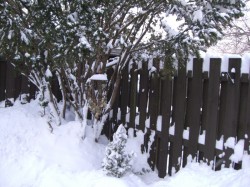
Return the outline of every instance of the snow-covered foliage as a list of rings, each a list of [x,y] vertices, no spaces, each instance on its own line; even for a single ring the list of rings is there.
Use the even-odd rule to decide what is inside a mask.
[[[224,36],[222,40],[220,41],[214,46],[208,49],[209,51],[214,52],[236,54],[241,54],[248,53],[250,50],[250,1],[246,1],[246,6],[243,10],[244,13],[244,17],[241,17],[241,18],[234,21],[233,22],[231,27],[227,29],[224,30]]]
[[[0,32],[1,44],[1,54],[8,58],[14,59],[19,56],[19,60],[26,61],[40,62],[45,60],[51,63],[58,62],[62,63],[62,60],[67,60],[71,63],[83,61],[90,55],[92,60],[91,64],[95,62],[94,70],[95,74],[102,63],[106,64],[106,59],[105,55],[110,53],[111,49],[118,48],[122,50],[124,61],[128,60],[128,55],[132,53],[144,53],[145,49],[152,52],[162,53],[166,50],[171,50],[171,55],[175,54],[180,57],[186,55],[186,53],[197,53],[198,49],[203,49],[217,42],[222,35],[223,27],[227,26],[235,18],[242,16],[241,9],[244,5],[243,1],[217,1],[203,0],[191,1],[187,0],[159,1],[152,0],[148,1],[131,1],[127,2],[114,0],[108,2],[92,1],[71,1],[67,0],[63,1],[17,1],[12,0],[0,3],[1,19],[1,28]],[[174,15],[181,24],[175,29],[173,29],[173,23],[167,22],[165,18]],[[159,22],[163,30],[159,33],[156,26]],[[47,51],[47,55],[44,55],[44,51]],[[147,40],[143,40],[146,36]],[[165,43],[169,45],[161,45]],[[28,53],[30,56],[24,55]]]
[[[14,0],[0,1],[0,55],[12,62],[35,84],[51,108],[49,114],[57,119],[57,123],[60,124],[61,118],[65,118],[65,110],[68,104],[74,108],[76,119],[82,121],[84,116],[82,110],[89,98],[86,94],[86,81],[94,74],[104,74],[112,49],[120,49],[114,74],[108,85],[114,88],[109,101],[105,108],[98,108],[102,111],[100,115],[95,115],[97,121],[102,121],[102,116],[108,112],[112,106],[117,95],[121,78],[121,72],[132,60],[137,63],[142,60],[148,60],[157,57],[171,62],[166,68],[171,68],[176,60],[184,64],[189,54],[198,54],[199,50],[204,49],[216,43],[221,38],[223,29],[231,23],[233,19],[242,16],[243,1],[203,0],[192,1],[188,0],[175,0],[171,1],[161,0],[132,1],[116,0],[105,1],[95,0],[70,0],[56,1],[52,0],[44,1],[24,0],[18,1]],[[59,82],[62,95],[63,107],[59,108],[51,90],[51,73]],[[173,28],[174,23],[164,19],[171,16],[181,23]],[[104,86],[99,96],[106,100],[106,90]],[[93,94],[91,100],[99,100]],[[97,102],[92,106],[98,106]]]
[[[131,162],[133,157],[133,153],[127,153],[125,152],[125,148],[127,140],[126,129],[122,126],[124,125],[120,125],[117,130],[115,134],[113,136],[113,141],[109,143],[107,147],[105,152],[106,154],[104,159],[103,160],[102,166],[104,171],[107,175],[117,177],[119,178],[123,176],[127,171],[131,170],[132,167]]]

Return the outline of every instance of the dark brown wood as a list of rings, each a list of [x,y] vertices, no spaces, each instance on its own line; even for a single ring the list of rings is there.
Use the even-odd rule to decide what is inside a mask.
[[[243,73],[241,76],[240,81],[241,79],[241,83],[248,83],[249,79],[249,74]]]
[[[173,170],[178,171],[181,166],[186,164],[187,155],[191,154],[194,157],[198,151],[199,160],[205,159],[209,164],[216,156],[215,168],[218,169],[223,162],[227,168],[230,164],[230,157],[233,152],[231,148],[220,150],[215,148],[216,142],[216,138],[219,139],[223,136],[225,141],[230,137],[234,137],[236,140],[245,139],[245,150],[249,151],[250,127],[250,85],[249,74],[240,74],[240,59],[229,59],[229,71],[220,76],[220,59],[211,59],[209,76],[207,72],[202,73],[202,60],[195,59],[193,71],[186,72],[185,68],[179,69],[177,74],[171,76],[167,73],[164,73],[164,77],[159,77],[159,61],[154,61],[154,65],[157,65],[156,71],[151,73],[150,78],[146,61],[142,64],[142,68],[138,71],[135,65],[132,69],[129,76],[127,66],[122,72],[121,78],[120,93],[113,107],[113,116],[107,120],[104,128],[104,132],[112,141],[112,136],[117,127],[120,123],[126,124],[126,114],[130,114],[129,122],[126,127],[144,131],[145,132],[144,143],[141,147],[143,152],[148,152],[150,156],[148,161],[152,169],[157,168],[159,177],[165,177],[167,169],[170,176]],[[14,68],[8,65],[4,62],[0,60],[0,101],[5,100],[6,94],[8,98],[15,98],[20,94],[28,94],[31,98],[35,98],[36,87],[29,83],[28,79],[24,77],[20,79],[15,74]],[[204,146],[198,142],[199,134],[206,130],[206,137]],[[183,129],[189,128],[189,140],[183,139]],[[162,115],[162,124],[161,128],[157,128],[157,116]],[[170,124],[175,126],[175,135],[169,135],[169,130]],[[150,117],[148,129],[146,128],[145,121]],[[139,124],[135,124],[136,115],[139,115]],[[224,157],[218,159],[218,154],[226,153]],[[234,168],[241,168],[240,164],[236,164]],[[235,69],[235,72],[230,70]]]
[[[173,122],[175,125],[175,134],[174,139],[171,145],[171,153],[169,159],[170,165],[169,169],[169,173],[171,176],[172,172],[172,168],[175,168],[176,171],[180,170],[181,162],[180,158],[182,157],[182,142],[183,130],[185,121],[186,103],[186,68],[184,67],[179,67],[178,73],[178,77],[175,78],[175,82],[176,86],[174,92],[176,95],[174,98],[175,100],[173,104]]]
[[[32,83],[29,81],[29,87],[30,95],[29,93],[30,97],[30,101],[32,99],[36,99],[36,93],[38,88]]]
[[[203,89],[202,104],[201,119],[201,129],[200,134],[204,133],[203,132],[204,129],[205,131],[205,126],[207,119],[207,114],[206,116],[207,111],[208,99],[208,91],[209,83],[208,74],[206,79],[203,75]]]
[[[155,133],[156,133],[157,118],[159,114],[159,102],[160,80],[159,76],[157,72],[153,72],[151,75],[150,80],[149,99],[149,107],[150,125],[151,135]],[[157,136],[154,137],[154,141],[152,144],[150,148],[150,155],[148,161],[150,166],[154,171],[154,168],[157,162],[157,152],[158,140]]]
[[[240,89],[240,93],[239,110],[238,126],[237,131],[237,140],[245,140],[246,143],[248,141],[246,137],[247,127],[247,115],[250,115],[247,113],[248,95],[248,82],[246,82],[245,76],[242,75],[241,78]],[[235,163],[234,168],[237,169],[241,169],[242,163],[241,161],[237,163]]]
[[[140,76],[139,94],[139,125],[137,127],[138,131],[139,130],[145,131],[145,125],[147,109],[148,99],[148,78],[149,80],[148,73],[147,62],[143,62],[142,65],[142,69],[139,70]]]
[[[172,88],[172,79],[170,75],[168,75],[162,79],[162,91],[161,100],[162,118],[161,135],[160,137],[158,149],[158,164],[157,162],[158,168],[158,175],[160,178],[164,178],[166,176],[167,166],[168,152],[169,146],[168,148],[169,136],[169,131],[171,114]]]
[[[204,133],[205,127],[206,122],[207,124],[207,117],[206,113],[207,114],[208,98],[208,91],[209,79],[208,79],[209,77],[208,72],[203,72],[203,88],[202,105],[201,118],[201,122],[200,135]],[[200,161],[204,159],[204,152],[199,149],[199,153],[197,154],[199,154],[198,161]]]
[[[190,92],[188,96],[187,109],[187,113],[186,120],[189,127],[189,141],[188,150],[187,148],[188,154],[186,155],[191,155],[194,160],[195,156],[197,159],[198,145],[198,141],[200,129],[201,120],[201,116],[200,114],[202,103],[201,105],[202,95],[202,68],[203,60],[201,59],[193,59],[193,77],[191,82],[191,88]],[[186,163],[183,163],[184,167]],[[186,157],[185,159],[182,160],[186,160]]]
[[[118,119],[118,109],[119,99],[120,99],[119,95],[118,95],[115,100],[112,108],[112,119],[111,117],[112,121],[111,119],[112,125],[111,132],[112,134],[115,133],[119,125],[118,122],[117,117]]]
[[[220,91],[219,108],[219,117],[218,121],[219,121],[218,125],[217,140],[222,140],[220,139],[224,137],[223,131],[223,127],[225,123],[226,115],[227,100],[226,99],[227,95],[227,91],[228,83],[227,84],[228,78],[227,73],[223,73],[222,71],[220,79],[221,81]],[[225,160],[224,158],[217,157],[216,160],[215,166],[215,170],[220,170],[222,165]]]
[[[190,112],[192,111],[189,110],[190,106],[189,107],[190,103],[189,105],[190,101],[190,96],[192,92],[191,90],[192,90],[193,73],[192,71],[188,71],[187,78],[187,98],[186,96],[187,107],[185,120],[184,129],[186,129],[190,127],[189,124],[188,120],[188,116],[190,116]]]
[[[156,134],[156,131],[148,129],[148,133],[147,134],[149,139],[147,139],[147,142],[150,146],[149,152],[149,156],[148,160],[147,160],[150,167],[154,172],[157,161],[157,153],[158,139],[159,141],[158,136],[158,134]],[[149,146],[148,147],[149,149]]]
[[[132,128],[135,129],[135,125],[136,109],[136,103],[137,91],[138,73],[137,69],[135,65],[133,65],[133,67],[130,72],[130,99],[129,97],[130,105],[130,116],[129,121],[128,128]]]
[[[124,66],[126,67],[122,70],[122,74],[121,77],[122,75],[121,86],[121,104],[120,108],[121,112],[121,124],[122,122],[125,126],[126,122],[127,109],[129,98],[129,81],[128,66]]]
[[[121,122],[119,118],[121,117],[118,114],[119,109],[120,105],[121,101],[120,103],[121,96],[120,92],[121,86],[119,85],[120,87],[118,89],[117,95],[114,100],[113,103],[112,110],[110,111],[109,128],[109,133],[110,133],[109,137],[111,137],[111,140],[113,135],[115,133],[117,129]],[[124,125],[126,126],[125,122]]]
[[[202,76],[203,76],[204,81],[205,80],[208,80],[209,78],[209,72],[208,71],[204,71]]]
[[[247,98],[248,96],[247,105],[247,112],[245,112],[249,115],[246,116],[246,121],[247,127],[245,139],[245,146],[244,150],[247,150],[248,154],[250,154],[250,114],[249,116],[250,112],[250,81],[249,79],[248,86],[248,94]]]
[[[14,92],[15,97],[14,95],[15,100],[18,99],[20,100],[21,89],[22,83],[22,75],[20,73],[16,72],[15,83],[15,94]]]
[[[11,63],[7,63],[6,72],[6,101],[5,106],[12,106],[14,101],[15,95],[15,81],[16,73],[14,67]]]
[[[192,92],[191,90],[192,90],[193,73],[193,71],[189,70],[187,74],[187,95],[186,99],[187,107],[185,121],[184,126],[184,130],[187,131],[190,127],[190,123],[188,121],[191,116],[190,115],[191,112],[190,107],[190,96]],[[183,168],[187,163],[187,158],[189,154],[188,149],[188,145],[190,144],[187,144],[183,146],[182,164]],[[187,142],[189,142],[188,140]]]
[[[205,112],[206,119],[204,123],[205,123],[206,136],[205,137],[205,144],[206,148],[204,151],[204,159],[209,163],[214,160],[215,153],[215,149],[218,127],[218,116],[219,112],[218,111],[219,103],[219,99],[220,79],[220,71],[221,59],[210,59],[210,66],[209,81],[208,85],[207,104]]]
[[[115,76],[117,72],[116,73],[112,67],[109,68],[107,68],[106,72],[109,86],[108,87],[107,96],[107,100],[110,100],[112,94],[113,88],[114,90],[113,86],[115,85],[113,85],[115,81],[115,79],[112,79],[112,76]]]
[[[29,91],[28,82],[28,78],[26,76],[22,75],[21,80],[21,101],[23,104],[29,102]]]
[[[6,82],[6,62],[4,61],[0,61],[0,101],[4,101],[5,100],[5,96]]]
[[[144,141],[143,145],[141,145],[142,154],[143,153],[150,151],[149,150],[148,143],[149,145],[149,140],[151,132],[149,128],[146,128],[146,131],[144,137]]]
[[[200,144],[198,144],[198,149],[202,152],[204,152],[206,148],[207,147],[203,144],[198,143]],[[215,149],[216,156],[217,155],[219,155],[223,153],[223,150],[217,149]],[[186,146],[187,147],[189,143],[189,141],[185,139],[183,139],[183,146]],[[173,143],[174,137],[173,135],[169,135],[169,139],[171,143],[172,141]],[[171,152],[171,148],[169,148],[169,154]]]
[[[53,74],[51,82],[51,89],[53,94],[56,98],[58,103],[59,102],[62,100],[62,94],[58,80],[56,75],[54,74]]]
[[[109,140],[111,140],[111,136],[110,125],[111,127],[110,123],[110,119],[108,118],[105,122],[103,128],[103,129],[101,134],[106,136],[108,139]]]
[[[224,141],[226,142],[229,137],[236,137],[237,133],[237,126],[239,107],[240,87],[240,77],[241,59],[229,59],[228,76],[227,88],[226,93],[226,103],[225,112],[224,117],[223,115],[224,120],[222,124],[222,133],[224,136]],[[233,154],[233,150],[225,147],[225,166],[229,168],[230,162],[229,157]]]
[[[189,70],[188,70],[187,74],[187,78],[193,78],[193,71]]]
[[[241,82],[240,87],[240,101],[239,114],[239,118],[237,131],[237,135],[238,139],[245,139],[245,135],[247,131],[247,117],[249,114],[247,110],[248,100],[248,89],[249,83]]]
[[[226,81],[222,81],[222,77],[221,79],[221,86],[220,91],[219,108],[219,123],[217,136],[217,140],[220,140],[222,138],[223,134],[223,125],[225,124],[226,114],[226,110],[227,104],[226,100],[227,94],[227,85],[228,85]]]
[[[159,93],[160,81],[159,76],[157,72],[153,72],[151,75],[150,80],[149,101],[149,106],[150,124],[150,129],[152,130],[156,130],[157,116],[158,118],[159,110]]]
[[[174,106],[178,105],[176,104],[177,100],[176,98],[177,96],[177,83],[176,85],[177,81],[178,71],[175,71],[174,73],[173,80],[173,84],[172,88],[173,86],[172,97],[172,104],[171,115],[172,117],[170,122],[171,126],[169,127],[174,127],[176,119],[175,121],[175,119],[176,115],[175,117]],[[173,161],[173,148],[174,136],[172,135],[170,135],[169,152],[168,167],[168,171],[167,171],[170,176],[172,175]]]
[[[173,169],[175,170],[175,167],[173,167],[173,160],[174,162],[173,155],[173,149],[174,145],[173,140],[174,142],[174,136],[172,136],[170,135],[169,151],[168,160],[168,169],[167,171],[169,176],[173,175],[175,171],[173,171]]]

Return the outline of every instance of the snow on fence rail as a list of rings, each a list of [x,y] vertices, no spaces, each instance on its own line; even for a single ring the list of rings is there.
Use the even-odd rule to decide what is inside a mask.
[[[246,73],[246,62],[249,70],[250,58],[248,60],[244,59],[244,72],[241,74],[242,66],[242,58],[227,58],[227,65],[228,71],[221,73],[221,66],[225,63],[225,59],[217,58],[209,58],[209,72],[204,70],[203,59],[193,59],[192,68],[179,67],[177,75],[172,76],[171,74],[162,76],[157,64],[154,68],[156,71],[152,72],[147,68],[148,66],[145,62],[140,69],[134,66],[129,72],[125,71],[123,72],[119,95],[104,129],[106,135],[110,138],[120,123],[126,124],[128,128],[135,129],[135,134],[139,129],[145,133],[142,151],[149,153],[148,162],[152,169],[157,169],[160,177],[164,177],[167,173],[170,175],[186,165],[188,158],[196,159],[198,161],[207,161],[216,171],[222,167],[227,167],[231,166],[236,169],[241,168],[241,161],[244,154],[249,153],[250,121],[250,86],[249,71]]]
[[[110,139],[120,123],[126,124],[128,128],[135,129],[134,134],[139,130],[145,133],[142,151],[146,152],[149,156],[148,161],[152,169],[157,169],[160,177],[164,177],[168,173],[170,176],[174,172],[185,166],[190,155],[198,161],[205,161],[211,165],[216,170],[223,166],[228,167],[231,165],[237,169],[241,167],[241,162],[244,151],[249,154],[250,120],[250,87],[249,70],[250,58],[232,58],[217,58],[193,59],[187,68],[183,67],[179,67],[178,72],[174,76],[165,73],[161,75],[159,64],[156,60],[153,67],[150,70],[147,63],[140,64],[140,68],[133,66],[130,72],[124,69],[120,87],[120,94],[110,114],[103,131]],[[0,60],[0,101],[5,101],[6,106],[11,105],[15,99],[20,99],[26,102],[24,98],[28,101],[35,97],[36,88],[23,76],[16,72],[13,66],[9,63],[4,62]],[[56,97],[60,100],[61,96],[58,84],[52,76],[52,89]]]

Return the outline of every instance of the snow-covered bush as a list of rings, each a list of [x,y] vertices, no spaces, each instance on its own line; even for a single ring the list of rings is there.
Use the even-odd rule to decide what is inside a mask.
[[[43,107],[48,105],[50,117],[59,125],[66,115],[66,108],[73,108],[76,119],[85,125],[86,117],[82,112],[87,106],[95,118],[95,138],[97,142],[107,116],[119,96],[122,73],[131,63],[140,63],[140,61],[150,61],[153,57],[165,62],[169,62],[164,65],[163,75],[174,70],[176,59],[180,63],[185,64],[188,56],[193,55],[199,56],[199,51],[215,44],[223,35],[223,30],[232,23],[233,19],[243,16],[242,8],[247,0],[233,0],[221,1],[201,0],[193,1],[181,0],[167,1],[163,0],[137,1],[111,0],[107,1],[93,0],[49,0],[45,1],[39,0],[10,0],[6,1],[0,0],[0,56],[6,61],[13,63],[37,88],[44,97]],[[100,86],[97,94],[93,94],[95,86],[87,86],[88,79],[93,75],[106,73],[107,66],[111,66],[115,66],[113,75],[108,81],[108,88]],[[60,107],[53,95],[52,88],[55,82],[59,83],[62,100],[62,107]],[[119,49],[116,58],[110,59],[116,49]],[[112,89],[110,98],[106,98],[107,91]]]
[[[127,140],[126,129],[122,126],[124,125],[120,125],[117,130],[115,134],[113,136],[113,141],[109,143],[106,149],[106,152],[105,157],[103,160],[102,167],[106,175],[117,177],[119,178],[123,176],[127,171],[131,170],[132,167],[131,162],[133,158],[134,154],[132,153],[127,153],[125,152],[125,148]]]

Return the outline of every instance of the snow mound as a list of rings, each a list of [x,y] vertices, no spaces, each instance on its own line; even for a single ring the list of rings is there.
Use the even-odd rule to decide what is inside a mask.
[[[17,104],[13,107],[5,108],[0,108],[0,187],[78,187],[82,186],[99,187],[145,187],[157,187],[164,186],[168,187],[185,186],[205,186],[227,187],[231,186],[236,187],[243,187],[250,186],[250,155],[243,155],[244,165],[244,169],[238,171],[231,169],[225,169],[216,172],[206,165],[197,163],[189,163],[187,166],[172,177],[165,176],[165,179],[159,179],[156,172],[148,172],[149,168],[146,162],[148,155],[142,154],[140,150],[144,134],[140,131],[136,133],[138,137],[132,137],[133,131],[130,132],[126,147],[127,151],[133,151],[136,155],[133,165],[133,171],[119,179],[105,175],[101,168],[101,163],[104,157],[105,152],[105,148],[108,142],[106,138],[102,136],[99,143],[95,143],[93,131],[91,126],[87,126],[86,132],[87,136],[83,141],[82,134],[83,130],[81,124],[77,122],[67,122],[60,126],[53,126],[53,133],[51,133],[46,120],[39,115],[39,104],[34,101],[25,105]]]

